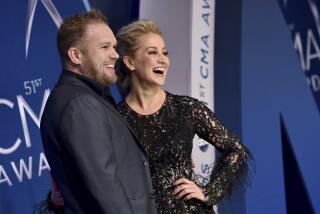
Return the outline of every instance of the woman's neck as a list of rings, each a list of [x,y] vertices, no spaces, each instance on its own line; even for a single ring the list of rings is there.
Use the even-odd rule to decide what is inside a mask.
[[[166,94],[164,90],[159,86],[146,88],[139,87],[132,85],[132,87],[129,93],[125,99],[127,104],[136,112],[142,115],[149,115],[154,113],[158,111],[162,106],[165,100],[166,96]]]

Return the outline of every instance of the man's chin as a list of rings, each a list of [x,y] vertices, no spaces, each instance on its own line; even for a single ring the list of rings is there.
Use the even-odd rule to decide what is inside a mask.
[[[117,76],[112,77],[107,78],[105,77],[106,78],[101,78],[100,80],[100,77],[97,81],[104,85],[110,85],[116,83],[117,79]]]

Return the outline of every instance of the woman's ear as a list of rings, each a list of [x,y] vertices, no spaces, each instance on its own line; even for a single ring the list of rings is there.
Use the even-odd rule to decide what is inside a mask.
[[[82,58],[80,50],[74,47],[70,47],[68,50],[68,55],[71,62],[77,65],[83,64],[82,63]]]
[[[128,56],[124,56],[123,59],[124,64],[126,65],[129,70],[134,71],[135,69],[132,58]]]

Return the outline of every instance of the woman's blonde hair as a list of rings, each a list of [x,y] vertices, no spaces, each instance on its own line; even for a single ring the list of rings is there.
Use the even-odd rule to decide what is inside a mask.
[[[121,28],[118,32],[116,36],[117,40],[117,45],[116,49],[120,57],[117,61],[115,69],[117,73],[118,79],[117,83],[120,88],[121,94],[125,96],[128,92],[130,87],[130,71],[124,63],[122,58],[125,56],[134,57],[135,53],[139,48],[139,38],[144,35],[151,33],[159,35],[162,37],[162,33],[157,25],[153,21],[145,19],[140,19],[142,20],[135,21]]]
[[[162,36],[162,33],[159,28],[153,21],[145,19],[135,21],[121,28],[117,34],[117,52],[118,52],[120,56],[134,56],[134,54],[138,48],[138,39],[142,36],[147,34],[152,33]]]

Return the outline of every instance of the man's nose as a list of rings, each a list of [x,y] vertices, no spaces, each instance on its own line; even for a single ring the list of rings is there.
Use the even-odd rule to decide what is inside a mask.
[[[112,54],[111,55],[112,58],[114,59],[118,59],[119,58],[119,54],[115,51],[117,50],[113,50]]]

